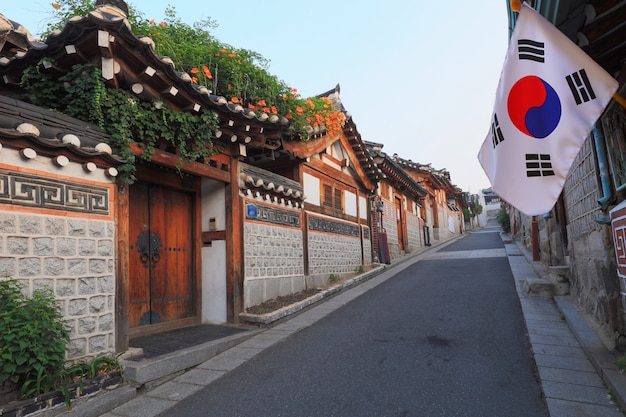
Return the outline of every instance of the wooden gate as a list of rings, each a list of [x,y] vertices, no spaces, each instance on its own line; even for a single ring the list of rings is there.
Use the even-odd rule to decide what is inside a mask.
[[[195,316],[194,265],[195,256],[193,240],[194,222],[194,193],[139,181],[130,186],[129,201],[130,205],[129,232],[129,329],[188,318]]]
[[[396,197],[395,200],[396,213],[397,229],[397,235],[399,247],[402,252],[405,248],[404,227],[403,215],[402,204],[402,200]]]

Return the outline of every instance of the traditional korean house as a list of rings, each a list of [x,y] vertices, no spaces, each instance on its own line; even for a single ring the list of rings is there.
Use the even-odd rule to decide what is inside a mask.
[[[292,170],[302,185],[305,197],[304,210],[305,272],[308,287],[327,282],[329,275],[340,276],[353,273],[363,265],[372,264],[372,236],[370,225],[371,200],[381,173],[368,152],[354,121],[341,102],[339,84],[333,89],[319,96],[329,98],[335,107],[346,114],[346,123],[340,136],[334,137],[322,134],[315,135],[306,142],[296,141],[284,141],[283,146],[285,151],[301,161]]]
[[[191,82],[188,74],[177,72],[168,58],[154,55],[152,39],[136,37],[129,26],[125,2],[98,0],[95,12],[69,20],[63,29],[42,42],[34,41],[24,28],[5,18],[0,18],[0,144],[0,216],[3,220],[0,235],[4,255],[0,261],[2,272],[26,283],[29,289],[45,284],[53,289],[73,327],[71,360],[126,350],[132,337],[202,323],[235,323],[246,307],[327,282],[330,275],[342,276],[372,262],[371,201],[380,174],[360,137],[354,122],[341,104],[338,87],[324,94],[348,117],[342,133],[335,138],[316,131],[306,143],[287,136],[288,119],[236,105]],[[164,104],[175,111],[216,121],[208,125],[216,154],[188,162],[170,142],[159,139],[145,159],[141,143],[129,142],[130,154],[110,143],[110,136],[101,128],[15,99],[24,91],[20,81],[25,69],[35,67],[44,76],[68,76],[76,65],[95,64],[110,89],[128,91],[132,102],[150,103],[158,111]],[[132,182],[119,181],[119,174],[128,168],[129,159],[135,159]],[[176,136],[175,126],[161,135]]]
[[[381,245],[375,244],[375,251],[378,255],[380,262],[387,263],[405,254],[410,253],[426,245],[426,225],[423,208],[423,201],[430,193],[418,183],[391,157],[382,150],[384,144],[366,142],[369,152],[384,175],[377,190],[375,205],[377,209],[373,224],[378,229],[378,233],[384,232],[386,236]],[[384,259],[388,253],[389,259]],[[387,243],[387,249],[383,246]]]
[[[553,283],[555,294],[569,292],[573,301],[594,321],[597,328],[601,329],[600,335],[609,348],[626,349],[626,268],[623,244],[624,190],[626,186],[626,110],[619,103],[612,101],[598,121],[573,163],[560,198],[553,209],[543,216],[528,217],[511,207],[511,228],[517,238],[528,247],[535,259],[547,267],[547,279]],[[626,1],[596,1],[575,0],[567,2],[549,1],[532,2],[533,7],[582,49],[620,83],[618,94],[626,96],[626,72],[624,66],[626,54],[626,25],[624,21]],[[511,30],[515,25],[517,15],[509,8],[509,22]]]
[[[465,194],[461,189],[452,184],[450,174],[446,169],[437,170],[432,168],[430,164],[425,165],[401,158],[394,154],[394,160],[401,167],[418,183],[428,191],[428,195],[424,198],[420,213],[426,221],[427,232],[426,241],[429,243],[446,240],[455,235],[463,233],[463,208],[468,206]]]

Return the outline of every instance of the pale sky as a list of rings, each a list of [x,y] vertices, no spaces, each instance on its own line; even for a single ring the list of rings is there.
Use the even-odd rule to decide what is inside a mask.
[[[477,154],[488,132],[496,90],[508,42],[507,0],[462,1],[386,0],[318,0],[307,2],[280,0],[231,2],[222,0],[130,0],[130,4],[148,19],[162,20],[167,4],[175,4],[177,15],[184,23],[191,24],[209,17],[220,25],[211,31],[217,39],[234,47],[254,50],[270,61],[269,72],[297,89],[304,98],[330,90],[340,83],[342,103],[352,115],[363,140],[383,143],[385,153],[450,171],[453,183],[465,191],[474,193],[491,186],[477,159]],[[0,13],[28,28],[37,37],[52,17],[52,3],[38,0],[24,2],[1,0]]]

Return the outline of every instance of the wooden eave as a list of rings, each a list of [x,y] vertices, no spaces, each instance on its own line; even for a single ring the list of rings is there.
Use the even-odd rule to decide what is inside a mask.
[[[624,58],[626,54],[626,7],[626,0],[571,0],[566,2],[555,0],[547,0],[539,3],[538,11],[574,42],[578,44],[591,58],[599,64],[610,74],[616,78],[624,76],[620,73],[624,64]],[[510,13],[510,27],[514,25],[515,15]]]
[[[396,164],[389,157],[385,157],[380,164],[378,164],[379,167],[395,188],[402,190],[410,195],[415,199],[420,199],[427,195],[428,191],[419,184],[407,173]]]
[[[283,140],[283,148],[288,152],[301,159],[306,159],[322,152],[338,140],[341,141],[345,149],[353,151],[351,160],[353,169],[355,170],[366,189],[372,191],[376,188],[376,184],[382,177],[378,168],[366,148],[353,124],[347,122],[344,128],[344,134],[339,137],[331,137],[327,135],[318,136],[307,141],[289,140]]]
[[[585,52],[610,74],[616,76],[622,68],[626,51],[626,11],[626,0],[606,0],[604,1],[591,1],[586,7],[586,14],[592,14],[596,16],[588,22],[584,21],[578,29],[577,39]]]

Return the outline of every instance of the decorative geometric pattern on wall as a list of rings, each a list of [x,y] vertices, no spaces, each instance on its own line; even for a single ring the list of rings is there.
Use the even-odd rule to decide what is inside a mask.
[[[33,175],[11,172],[6,170],[0,170],[0,203],[65,211],[79,212],[104,215],[109,215],[109,188],[92,186],[62,181],[57,181]]]
[[[341,222],[334,221],[311,216],[309,219],[309,230],[343,235],[357,237],[359,236],[359,230],[358,226]]]

